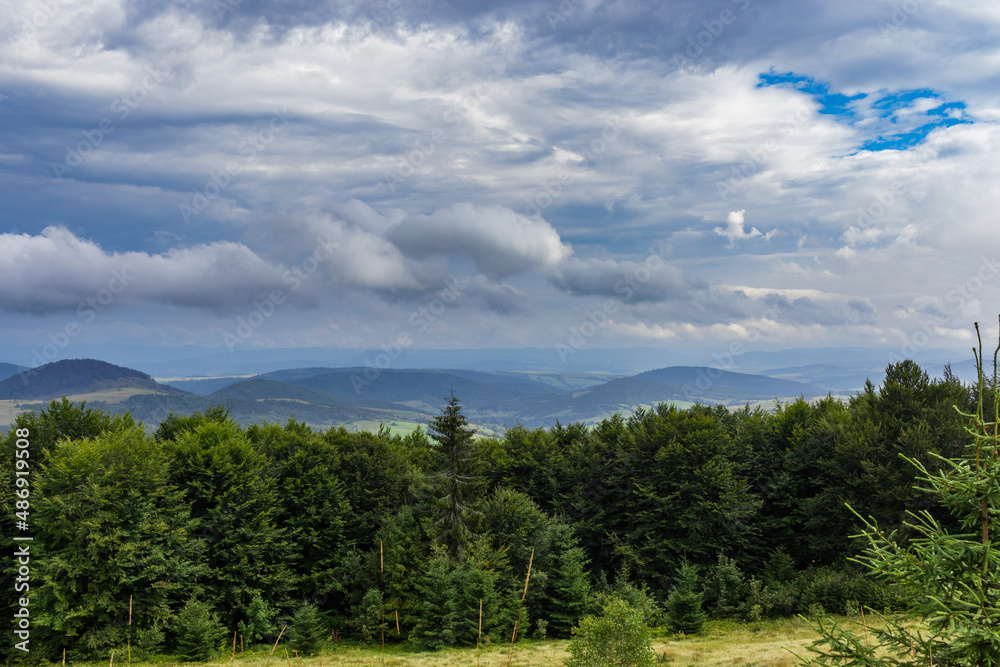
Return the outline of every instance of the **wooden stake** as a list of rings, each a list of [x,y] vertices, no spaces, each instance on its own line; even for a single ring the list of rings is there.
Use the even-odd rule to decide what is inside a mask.
[[[380,610],[381,608],[380,617],[381,615],[380,622],[382,646],[382,665],[385,665],[385,634],[384,611],[384,553],[383,542],[380,541]]]
[[[282,629],[272,648],[272,650],[269,655],[269,657],[272,656],[282,635],[283,635],[284,630],[288,627],[286,623],[285,625]]]
[[[395,616],[397,632],[397,633],[398,638],[401,634],[400,629],[399,618],[398,609],[396,609],[395,612]]]
[[[113,667],[113,663],[114,651],[113,649],[111,652],[109,664],[109,667]]]
[[[241,657],[244,653],[244,646],[243,637],[241,633],[240,637]]]
[[[63,653],[62,664],[65,665],[66,657],[66,650],[64,647]]]
[[[482,627],[482,609],[483,601],[484,600],[480,599],[479,608],[479,624],[477,638],[477,665],[481,664],[480,663],[480,642]]]
[[[286,654],[286,658],[288,665],[288,667],[291,667],[290,656],[289,656],[287,648],[284,649],[284,650]]]
[[[128,653],[128,664],[131,665],[131,658],[130,643],[131,633],[132,617],[133,595],[130,593],[129,609],[128,632],[128,643],[127,647]]]
[[[869,647],[869,642],[866,624],[864,612],[864,606],[862,605],[860,606],[865,637],[866,648]]]
[[[510,647],[508,657],[508,667],[511,665],[512,656],[514,645],[516,640],[519,622],[522,614],[523,606],[526,597],[533,561],[534,548],[532,548],[531,554],[529,560],[529,565],[526,577],[524,589],[522,596],[516,621],[513,629]]]
[[[235,654],[236,636],[237,632],[235,631],[234,630],[231,658],[231,664],[233,664],[235,659]]]

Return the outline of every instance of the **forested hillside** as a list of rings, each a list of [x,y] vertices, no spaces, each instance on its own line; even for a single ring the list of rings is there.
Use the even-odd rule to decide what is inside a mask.
[[[564,637],[601,596],[614,592],[657,618],[685,563],[696,566],[705,607],[712,616],[783,616],[822,606],[829,611],[905,606],[905,597],[864,577],[847,559],[861,548],[850,540],[859,525],[844,502],[888,529],[900,526],[905,510],[928,509],[947,524],[949,516],[912,487],[915,471],[899,454],[934,464],[928,453],[957,456],[970,439],[955,405],[970,413],[972,392],[949,374],[935,382],[911,360],[889,366],[883,385],[868,387],[849,401],[791,402],[774,411],[697,406],[682,410],[667,406],[605,420],[594,427],[556,423],[547,429],[510,428],[502,438],[473,438],[457,399],[449,400],[427,429],[406,437],[380,432],[316,431],[298,422],[240,427],[221,409],[165,420],[151,437],[127,415],[114,416],[63,401],[20,417],[2,443],[2,479],[13,480],[17,434],[30,433],[30,530],[15,532],[15,489],[1,486],[4,540],[31,534],[31,655],[57,658],[65,647],[74,659],[95,658],[130,643],[134,655],[174,654],[184,643],[188,625],[177,620],[193,599],[209,603],[218,618],[217,636],[237,632],[248,641],[274,641],[287,620],[316,606],[326,633],[374,641],[385,620],[389,641],[411,640],[425,648],[475,642],[479,600],[483,600],[483,635],[510,636],[530,561],[533,571],[520,623],[526,634]],[[16,564],[7,559],[0,586],[12,611]]]
[[[14,399],[57,398],[61,396],[85,393],[107,388],[138,387],[152,391],[177,394],[182,393],[167,386],[159,385],[147,374],[94,359],[74,359],[53,362],[35,369],[29,369],[0,381],[0,399]]]

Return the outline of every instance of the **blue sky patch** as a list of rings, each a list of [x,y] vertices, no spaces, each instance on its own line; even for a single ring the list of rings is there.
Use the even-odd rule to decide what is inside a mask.
[[[966,115],[966,104],[960,101],[945,101],[940,93],[928,88],[893,91],[880,90],[873,93],[861,93],[851,96],[831,91],[828,83],[818,81],[812,77],[791,72],[777,73],[772,71],[759,75],[758,87],[774,86],[792,88],[812,97],[819,103],[819,113],[834,116],[837,121],[856,127],[867,136],[857,148],[868,151],[905,150],[922,142],[929,133],[940,127],[948,127],[958,124],[970,124],[974,121]]]
[[[795,74],[791,72],[780,74],[772,72],[760,75],[760,82],[757,87],[781,86],[794,88],[811,96],[820,103],[820,113],[850,118],[855,116],[856,112],[851,103],[866,98],[866,94],[860,94],[853,96],[848,96],[838,93],[831,93],[828,84],[817,81],[811,77]]]

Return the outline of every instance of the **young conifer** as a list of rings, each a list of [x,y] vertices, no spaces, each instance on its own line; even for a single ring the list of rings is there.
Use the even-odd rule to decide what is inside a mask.
[[[685,562],[679,573],[677,582],[670,594],[666,604],[668,615],[668,628],[671,632],[689,634],[700,634],[706,620],[706,615],[702,610],[703,594],[698,591],[699,576],[697,566]]]
[[[820,620],[818,629],[823,636],[809,647],[819,657],[802,659],[804,663],[822,665],[861,664],[876,667],[895,665],[1000,665],[1000,553],[991,545],[996,533],[994,524],[1000,510],[1000,397],[997,390],[997,350],[994,354],[993,383],[984,382],[981,337],[976,357],[979,378],[976,414],[963,415],[969,420],[968,431],[975,437],[963,459],[941,459],[941,472],[931,473],[923,462],[907,459],[919,472],[920,489],[934,494],[965,530],[960,533],[949,533],[926,511],[911,514],[907,526],[917,535],[906,544],[901,544],[894,533],[885,534],[874,519],[864,520],[865,528],[861,534],[870,544],[858,561],[879,579],[901,588],[914,603],[905,621],[884,617],[885,630],[867,623],[862,633]],[[990,396],[983,398],[988,386]]]

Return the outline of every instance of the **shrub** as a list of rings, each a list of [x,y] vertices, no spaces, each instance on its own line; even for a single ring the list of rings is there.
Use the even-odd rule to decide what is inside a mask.
[[[793,615],[800,609],[804,611],[807,606],[803,606],[799,590],[794,582],[768,584],[764,589],[762,595],[762,603],[763,615],[769,617],[788,617]]]
[[[138,658],[143,659],[149,659],[161,652],[165,639],[165,635],[158,622],[147,628],[136,630],[132,647],[133,654]]]
[[[600,616],[588,616],[581,619],[579,626],[573,629],[569,650],[571,656],[566,665],[570,667],[644,667],[655,664],[656,655],[651,646],[650,631],[643,621],[641,612],[633,608],[619,598],[609,598]]]
[[[630,573],[627,566],[623,566],[615,575],[615,582],[613,588],[605,584],[603,590],[596,595],[596,606],[602,608],[612,598],[618,598],[624,600],[628,605],[641,613],[643,621],[647,626],[655,626],[661,622],[663,611],[650,591],[647,585],[643,583],[636,585],[630,579]]]

